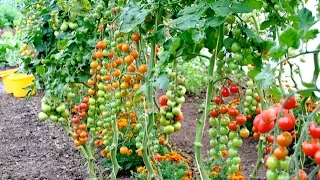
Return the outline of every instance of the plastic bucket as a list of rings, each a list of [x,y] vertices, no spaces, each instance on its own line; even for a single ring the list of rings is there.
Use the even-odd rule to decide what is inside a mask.
[[[22,74],[13,74],[8,76],[7,77],[8,82],[10,85],[10,89],[11,87],[13,91],[13,95],[16,97],[26,97],[27,94],[29,90],[27,90],[23,89],[29,86],[34,82],[32,81],[36,78],[32,75]],[[36,91],[32,92],[32,95],[36,93],[34,92]]]
[[[17,70],[18,72],[18,68],[17,68],[15,69],[14,69],[3,71],[0,72],[0,76],[2,79],[5,89],[5,90],[7,94],[12,93],[13,93],[13,88],[11,84],[10,82],[9,84],[8,77],[8,76],[14,74]]]

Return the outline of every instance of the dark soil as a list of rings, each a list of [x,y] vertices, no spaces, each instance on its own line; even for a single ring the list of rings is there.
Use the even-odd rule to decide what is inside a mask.
[[[23,99],[17,99],[10,95],[6,95],[1,89],[0,83],[0,175],[0,179],[12,179],[16,180],[25,179],[35,179],[84,180],[89,179],[84,162],[79,153],[73,145],[72,141],[68,136],[58,125],[48,121],[43,122],[39,121],[37,117],[40,107],[41,95],[35,96],[28,102]],[[203,102],[193,97],[186,97],[186,101],[183,106],[184,118],[182,122],[182,130],[172,135],[171,139],[176,148],[183,149],[184,153],[191,157],[194,153],[193,145],[196,128],[196,120],[200,118],[200,114],[198,111],[197,102]],[[256,142],[252,139],[246,139],[240,151],[243,167],[243,174],[248,178],[253,168],[256,161]],[[206,158],[206,153],[209,149],[209,137],[205,131],[203,141],[203,158]],[[265,171],[263,170],[259,175],[259,179],[264,179]],[[130,179],[122,177],[118,179]]]

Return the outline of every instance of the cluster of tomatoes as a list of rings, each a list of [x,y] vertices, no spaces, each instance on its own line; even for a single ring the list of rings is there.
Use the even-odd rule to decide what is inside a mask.
[[[260,109],[259,105],[260,101],[260,97],[259,96],[257,92],[256,94],[254,87],[253,88],[253,83],[251,80],[246,83],[247,84],[247,88],[245,94],[245,100],[243,104],[244,106],[244,112],[247,114],[260,114]]]
[[[181,124],[180,122],[183,118],[183,114],[181,110],[181,107],[185,100],[184,96],[186,92],[186,88],[182,85],[184,81],[184,77],[170,70],[168,74],[168,75],[171,80],[168,90],[166,91],[166,95],[162,95],[159,99],[160,109],[160,125],[164,127],[163,129],[164,133],[169,134],[170,134],[177,131],[181,129]]]
[[[240,137],[244,138],[248,138],[250,134],[248,129],[245,126],[239,130],[239,126],[243,126],[248,121],[245,115],[240,113],[236,107],[231,105],[227,106],[228,105],[223,104],[225,98],[229,98],[232,94],[235,100],[230,102],[234,102],[238,101],[237,96],[240,91],[240,89],[238,85],[230,83],[230,87],[225,87],[220,90],[221,96],[215,96],[213,100],[217,106],[211,110],[209,114],[210,116],[209,122],[211,126],[209,130],[209,134],[211,138],[210,143],[211,148],[209,152],[213,159],[220,159],[223,157],[227,157],[226,162],[228,166],[228,174],[231,175],[239,171],[240,165],[241,160],[238,153],[238,148],[242,147],[242,140]]]
[[[67,119],[69,115],[69,111],[66,108],[65,104],[60,101],[61,100],[53,101],[49,100],[44,97],[42,100],[41,107],[42,113],[41,111],[38,115],[38,118],[41,120],[45,120],[49,118],[54,122],[58,122],[62,123],[66,122],[66,117]]]

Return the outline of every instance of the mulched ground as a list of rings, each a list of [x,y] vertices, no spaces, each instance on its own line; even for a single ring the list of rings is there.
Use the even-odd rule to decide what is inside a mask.
[[[39,121],[37,117],[40,107],[41,96],[34,96],[28,103],[23,99],[17,99],[10,95],[6,95],[3,91],[0,82],[0,163],[0,179],[7,180],[33,179],[66,180],[85,180],[89,179],[84,162],[81,158],[80,153],[74,148],[72,140],[67,135],[58,125],[48,121],[43,122]],[[187,97],[183,106],[183,110],[185,119],[182,123],[182,130],[172,135],[171,139],[178,149],[183,149],[186,154],[193,156],[194,152],[193,145],[195,133],[196,119],[200,117],[196,104],[197,100],[193,97]],[[244,146],[239,150],[243,165],[243,174],[248,177],[256,161],[256,142],[252,139],[244,140]],[[206,132],[203,141],[203,151],[204,155],[209,149],[209,138]],[[265,170],[259,174],[260,179],[264,179]],[[128,178],[118,178],[121,179],[130,179]]]

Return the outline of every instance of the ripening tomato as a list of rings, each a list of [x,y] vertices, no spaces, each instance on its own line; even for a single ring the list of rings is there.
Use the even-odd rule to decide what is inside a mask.
[[[308,180],[308,177],[305,171],[301,169],[299,171],[299,180]],[[296,180],[296,177],[293,177],[292,180]]]
[[[262,108],[258,107],[256,109],[256,114],[261,114],[261,109]]]
[[[225,114],[228,113],[229,110],[227,106],[225,105],[221,105],[219,109],[219,110],[221,114]]]
[[[272,143],[274,142],[274,136],[270,135],[267,137],[267,142]]]
[[[280,160],[285,159],[285,158],[288,154],[288,151],[286,147],[284,147],[280,146],[276,148],[273,153],[276,158]]]
[[[294,96],[291,96],[285,104],[284,103],[286,99],[287,98],[282,98],[280,101],[281,106],[283,103],[284,105],[284,109],[292,109],[296,107],[297,103],[297,102]]]
[[[215,96],[213,100],[216,104],[220,104],[223,103],[223,102],[220,97],[221,96]]]
[[[258,140],[260,137],[260,133],[258,132],[254,132],[253,134],[253,138],[256,140]]]
[[[238,127],[235,121],[230,121],[229,125],[228,126],[231,131],[235,131],[239,128]]]
[[[244,128],[243,127],[240,131],[240,137],[244,138],[248,138],[250,135],[250,133],[248,129]]]
[[[165,95],[163,95],[159,97],[159,102],[160,106],[166,106],[167,105],[168,97]]]
[[[235,117],[238,116],[238,110],[234,107],[230,107],[228,113],[231,117]]]
[[[302,149],[305,154],[305,155],[309,156],[314,157],[315,153],[320,149],[320,144],[316,141],[318,140],[313,140],[310,142],[306,142],[308,141],[303,142],[302,147]]]
[[[269,123],[264,123],[266,122],[262,120],[261,115],[262,114],[258,115],[255,118],[253,124],[254,122],[254,127],[258,132],[262,133],[266,133],[272,130],[274,126],[274,122],[273,121]]]
[[[226,87],[224,87],[223,89],[222,87],[221,93],[223,97],[229,97],[230,95],[230,89]]]
[[[279,145],[285,147],[287,147],[292,143],[293,139],[290,133],[286,131],[277,136],[276,141],[278,144]]]
[[[235,84],[232,84],[230,87],[230,92],[233,93],[238,93],[239,91],[239,86]]]
[[[320,162],[320,150],[319,150],[315,153],[314,157],[315,161],[319,166]]]
[[[246,115],[240,114],[238,116],[237,114],[236,121],[239,125],[242,125],[246,123],[247,119],[245,116]]]
[[[312,122],[309,127],[309,131],[310,135],[314,138],[320,138],[320,127],[317,126],[316,122]]]
[[[284,131],[292,130],[295,126],[295,118],[292,114],[288,114],[278,120],[278,124],[279,128],[280,129]]]
[[[86,103],[81,103],[80,105],[80,109],[83,110],[87,110],[88,108],[88,104]]]
[[[84,97],[83,99],[83,103],[88,103],[89,102],[89,98],[88,97]]]
[[[276,116],[278,116],[280,112],[280,110],[282,106],[280,103],[276,103],[278,104],[275,104],[273,108],[274,108],[276,112]],[[288,111],[287,109],[283,109],[282,111],[283,115],[285,115],[289,112]]]
[[[209,115],[212,117],[218,117],[220,113],[219,112],[218,110],[214,108],[213,110],[209,112]]]
[[[78,124],[80,121],[79,117],[74,117],[72,121],[73,121],[74,124]]]
[[[277,116],[275,109],[273,108],[269,108],[265,110],[261,113],[261,117],[264,122],[268,124],[269,123],[273,122],[277,117],[276,114]]]

